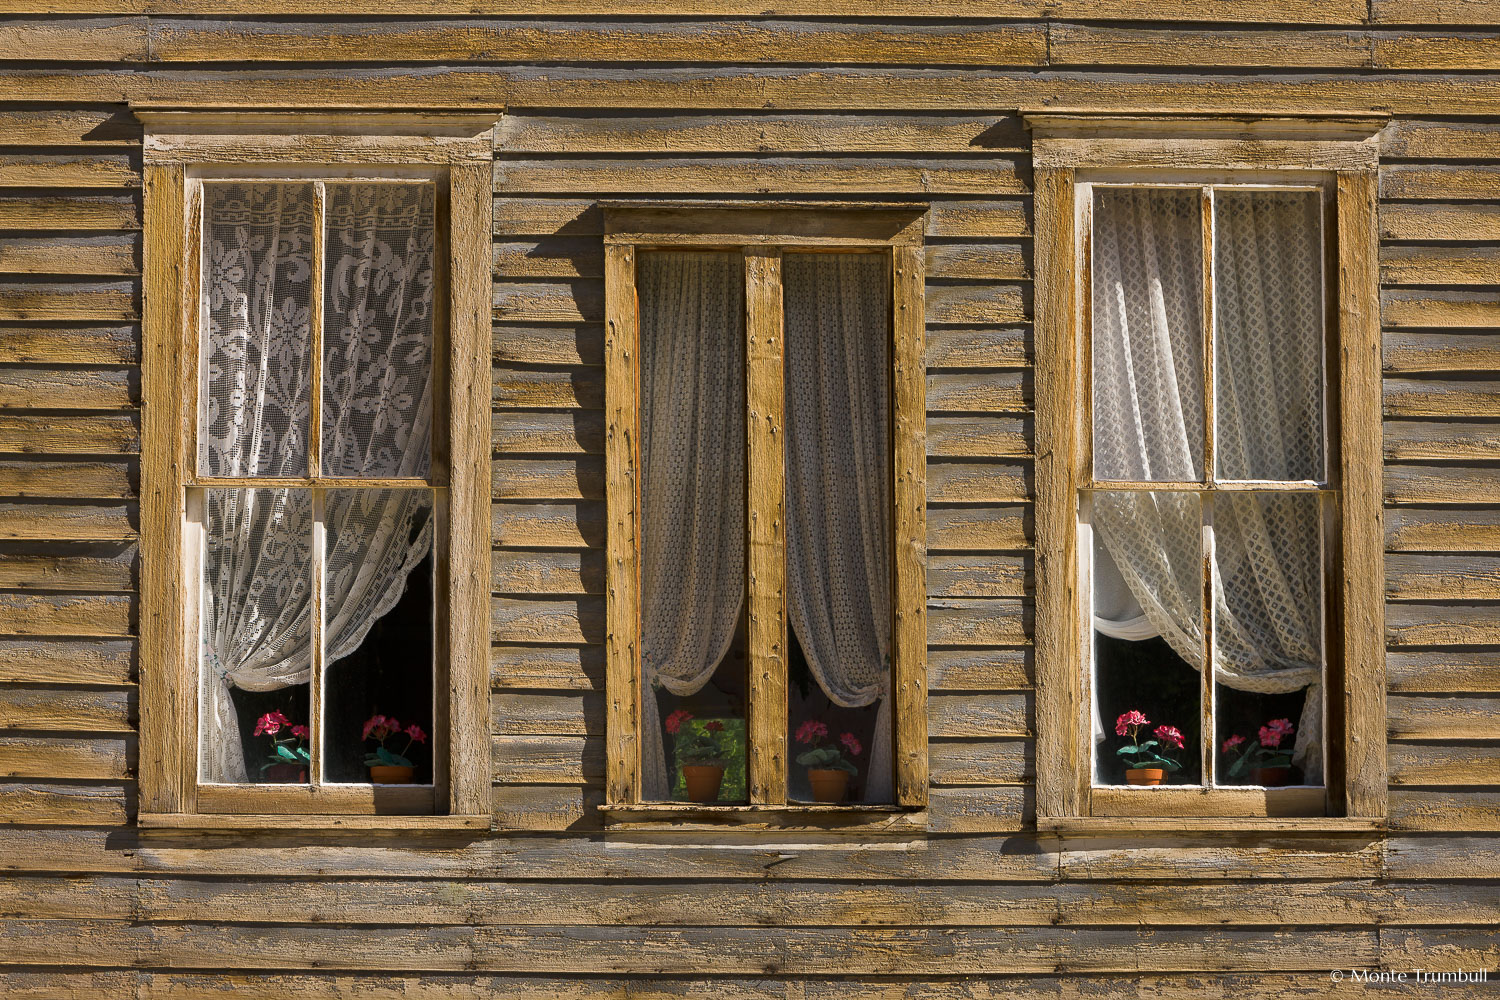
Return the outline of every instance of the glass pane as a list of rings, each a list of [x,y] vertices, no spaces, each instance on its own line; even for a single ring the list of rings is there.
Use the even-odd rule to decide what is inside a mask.
[[[307,781],[307,728],[311,723],[309,689],[313,512],[311,494],[303,489],[211,489],[203,491],[203,520],[201,621],[200,778],[204,782],[298,783]]]
[[[1092,302],[1093,449],[1096,480],[1200,482],[1203,475],[1204,422],[1203,413],[1202,250],[1200,198],[1197,190],[1137,188],[1096,188],[1093,205]]]
[[[435,200],[432,184],[327,184],[326,193],[322,462],[325,475],[374,478],[427,476],[431,455]]]
[[[1216,460],[1220,479],[1319,480],[1324,479],[1323,270],[1320,217],[1321,203],[1318,192],[1220,191],[1215,194],[1215,284]]]
[[[310,346],[311,260],[314,214],[313,185],[304,183],[213,183],[203,184],[202,284],[200,305],[202,374],[199,404],[199,472],[206,476],[305,476],[307,471],[307,438],[310,414],[311,350]]]
[[[343,489],[325,492],[324,702],[323,775],[330,782],[431,783],[434,722],[434,653],[435,627],[432,495],[428,490]],[[412,770],[372,772],[371,766]]]
[[[745,801],[745,745],[746,645],[744,620],[746,521],[743,256],[726,253],[647,252],[639,255],[637,277],[640,322],[641,482],[641,654],[643,718],[642,781],[646,800]]]
[[[1216,571],[1214,636],[1218,706],[1217,763],[1220,784],[1268,783],[1273,777],[1283,783],[1322,785],[1323,590],[1320,497],[1313,494],[1234,493],[1217,495],[1213,511]],[[1281,719],[1293,727],[1289,738],[1260,740],[1260,728]],[[1253,767],[1295,766],[1294,774],[1255,776]],[[1296,754],[1288,761],[1282,751],[1295,746]],[[1237,735],[1245,742],[1223,749]]]
[[[1105,785],[1133,783],[1201,784],[1201,747],[1203,635],[1203,580],[1201,507],[1199,497],[1189,492],[1094,492],[1089,515],[1092,527],[1092,584],[1094,643],[1095,783]],[[1128,770],[1162,773],[1129,775]]]
[[[783,261],[786,363],[786,494],[789,711],[788,795],[794,800],[888,802],[892,800],[891,727],[889,709],[892,637],[890,387],[890,274],[886,256],[863,254],[788,254]]]

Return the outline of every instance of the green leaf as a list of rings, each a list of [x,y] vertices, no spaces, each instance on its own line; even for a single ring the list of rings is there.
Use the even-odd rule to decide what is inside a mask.
[[[310,753],[306,748],[298,747],[294,752],[302,763],[310,763]]]
[[[1143,751],[1139,746],[1130,745],[1122,747],[1116,751],[1118,755],[1137,754]]]
[[[376,755],[378,758],[378,763],[389,766],[399,766],[406,767],[413,766],[412,762],[403,756],[393,753],[383,746],[376,749]]]
[[[276,750],[277,757],[284,761],[292,763],[300,763],[299,759],[290,749],[283,745],[277,745]]]

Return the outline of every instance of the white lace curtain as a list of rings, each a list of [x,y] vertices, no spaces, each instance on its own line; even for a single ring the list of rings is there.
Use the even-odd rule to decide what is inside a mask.
[[[850,708],[880,703],[866,773],[866,799],[875,802],[892,800],[890,689],[891,567],[889,412],[889,274],[884,256],[850,254],[788,254],[783,263],[787,363],[786,446],[787,601],[790,621],[819,686],[833,703]]]
[[[652,251],[639,255],[637,277],[640,317],[642,602],[641,619],[643,794],[649,800],[669,799],[671,787],[655,689],[659,685],[679,697],[694,695],[710,680],[734,638],[745,596],[745,507],[744,266],[741,254]]]
[[[204,184],[203,381],[201,391],[199,472],[215,478],[305,476],[311,412],[311,276],[314,188],[306,183]],[[425,476],[430,460],[434,197],[430,184],[329,184],[326,207],[322,447],[325,476]],[[208,782],[244,782],[248,776],[231,689],[272,691],[309,681],[314,504],[310,492],[296,489],[209,489],[204,497],[201,748],[200,777]],[[431,500],[424,490],[329,490],[325,495],[325,663],[353,653],[373,624],[399,601],[409,574],[431,549]]]
[[[1204,457],[1200,216],[1196,191],[1102,189],[1094,204],[1094,442],[1096,478],[1141,481],[1196,480],[1202,477]],[[1293,192],[1220,192],[1216,194],[1216,447],[1219,479],[1299,480],[1323,478],[1322,260],[1316,195]],[[1215,546],[1215,680],[1229,688],[1260,693],[1308,692],[1296,734],[1295,757],[1310,783],[1322,781],[1321,535],[1318,502],[1314,496],[1261,493],[1217,496],[1212,511]],[[1119,491],[1095,493],[1091,509],[1095,541],[1095,629],[1128,640],[1161,635],[1188,664],[1203,669],[1201,509],[1197,495]]]

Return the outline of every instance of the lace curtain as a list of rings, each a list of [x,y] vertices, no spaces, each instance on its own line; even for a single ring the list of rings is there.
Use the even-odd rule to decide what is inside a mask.
[[[787,254],[783,263],[787,363],[786,450],[787,599],[790,621],[817,682],[831,701],[846,708],[879,704],[867,771],[866,798],[874,802],[892,800],[890,688],[891,605],[891,498],[889,436],[889,276],[885,257],[855,254]]]
[[[1094,441],[1096,478],[1142,481],[1198,480],[1203,473],[1203,399],[1201,345],[1201,229],[1196,191],[1105,189],[1096,194],[1094,221]],[[1322,261],[1316,196],[1304,193],[1224,192],[1216,195],[1216,444],[1219,478],[1322,479]],[[1308,690],[1296,737],[1295,756],[1310,783],[1321,782],[1322,717],[1321,534],[1317,500],[1310,496],[1260,493],[1218,497],[1213,508],[1215,551],[1215,680],[1233,689],[1264,693]],[[1204,662],[1201,610],[1201,510],[1196,496],[1120,491],[1094,496],[1096,630],[1129,640],[1161,635],[1186,662],[1201,670]]]
[[[671,786],[655,690],[658,684],[677,696],[689,696],[704,688],[728,650],[741,616],[745,593],[745,429],[743,257],[734,253],[651,252],[639,255],[637,275],[640,323],[642,599],[641,618],[643,796],[649,800],[669,799]]]
[[[307,435],[311,422],[311,262],[314,190],[312,184],[204,184],[203,384],[200,390],[200,473],[213,478],[307,476]],[[425,476],[430,460],[434,198],[430,184],[329,184],[326,208],[322,446],[325,476]],[[295,489],[211,489],[204,492],[200,778],[213,783],[248,780],[231,689],[274,690],[309,681],[314,508],[310,491]],[[431,498],[424,490],[329,490],[325,495],[325,662],[330,664],[356,650],[377,619],[398,602],[408,575],[432,547]]]

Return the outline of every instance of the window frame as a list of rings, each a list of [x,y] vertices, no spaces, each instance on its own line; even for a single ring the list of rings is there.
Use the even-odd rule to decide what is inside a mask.
[[[1034,139],[1036,300],[1036,556],[1037,812],[1039,829],[1373,829],[1384,822],[1386,807],[1380,343],[1376,211],[1379,131],[1387,119],[1379,115],[1267,117],[1022,111]],[[1269,179],[1304,187],[1327,187],[1332,204],[1324,214],[1325,294],[1330,327],[1325,338],[1327,476],[1337,487],[1337,525],[1328,538],[1332,560],[1325,600],[1329,604],[1325,673],[1325,787],[1312,797],[1305,790],[1179,786],[1123,788],[1093,785],[1092,704],[1083,665],[1089,663],[1084,626],[1092,601],[1081,585],[1078,497],[1092,479],[1089,413],[1089,249],[1081,201],[1094,181],[1198,186],[1255,184]]]
[[[144,125],[145,212],[142,419],[140,682],[140,825],[144,827],[303,828],[489,828],[491,808],[488,726],[490,303],[493,130],[500,112],[416,115],[379,112],[252,112],[150,107],[133,109]],[[206,180],[241,179],[273,181],[424,180],[437,185],[439,299],[434,344],[434,469],[429,476],[440,533],[433,552],[439,608],[435,638],[435,757],[432,789],[366,785],[283,788],[199,783],[197,738],[199,687],[188,490],[196,488],[200,343],[201,185]],[[308,477],[284,481],[298,487],[362,485],[366,480],[330,481],[310,468]],[[276,486],[270,480],[248,479],[242,484],[213,480],[209,486]]]
[[[605,237],[606,662],[606,818],[617,823],[668,816],[780,823],[786,815],[844,817],[922,809],[927,803],[927,689],[926,685],[924,251],[925,204],[723,203],[603,204]],[[638,252],[658,249],[731,251],[745,255],[747,411],[764,410],[767,418],[747,420],[747,475],[769,489],[752,491],[747,512],[747,576],[753,581],[747,594],[750,633],[747,702],[749,805],[709,805],[642,801],[640,769],[639,394],[638,309],[635,270]],[[787,673],[783,657],[788,629],[784,594],[784,451],[779,422],[784,413],[781,261],[783,252],[887,252],[891,257],[893,622],[892,666],[893,805],[813,805],[787,802]]]

